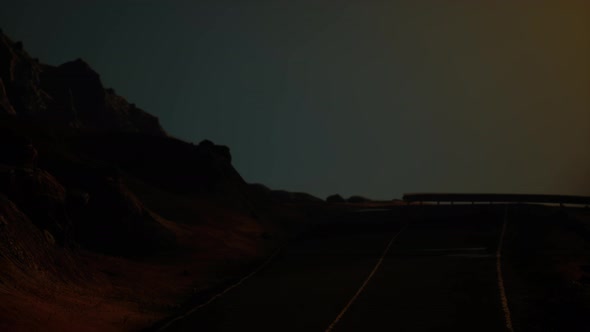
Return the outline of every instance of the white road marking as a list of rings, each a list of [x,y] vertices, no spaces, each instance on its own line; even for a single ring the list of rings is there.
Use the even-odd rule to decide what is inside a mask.
[[[370,273],[361,286],[350,300],[337,316],[333,322],[329,325],[325,332],[329,332],[333,330],[333,329],[340,320],[349,309],[363,291],[376,272],[379,268],[390,249],[392,245],[398,236],[407,228],[408,224],[406,224],[400,231],[393,236],[384,250],[380,258]]]
[[[214,301],[218,298],[227,293],[231,290],[240,285],[247,280],[266,267],[278,254],[283,248],[279,248],[265,261],[255,270],[221,292],[211,297],[208,301],[197,306],[188,311],[188,312],[173,319],[157,330],[159,331],[163,331],[178,321],[192,314],[198,310],[208,305]]]
[[[510,311],[504,285],[501,264],[501,256],[503,243],[507,224],[507,218],[508,206],[506,206],[503,220],[503,224],[499,242],[496,253],[496,264],[498,283],[502,308],[504,315],[506,327],[508,331],[513,332],[513,328]]]
[[[496,266],[499,290],[502,308],[504,315],[506,328],[510,332],[514,331],[511,318],[511,315],[505,290],[501,265],[501,256],[504,238],[506,232],[508,207],[506,205],[503,221],[502,229],[496,253]],[[376,265],[361,286],[343,309],[325,331],[326,332],[332,331],[337,324],[363,291],[382,263],[385,256],[386,256],[397,237],[407,228],[407,223],[398,233],[394,235],[388,244]],[[444,249],[425,249],[421,251],[441,251],[458,250],[475,251],[484,250],[487,248],[481,247],[475,248],[466,248]]]

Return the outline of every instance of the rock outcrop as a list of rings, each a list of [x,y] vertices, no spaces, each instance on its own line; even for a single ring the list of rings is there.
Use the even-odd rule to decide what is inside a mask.
[[[13,42],[6,36],[0,33],[0,79],[2,79],[5,94],[13,109],[15,114],[19,114],[25,116],[42,116],[47,109],[47,105],[51,97],[40,88],[40,75],[42,71],[42,65],[37,61],[29,56],[24,50],[21,42]]]
[[[145,112],[104,86],[99,75],[84,61],[79,59],[56,66],[42,65],[24,51],[21,43],[16,43],[0,33],[0,166],[0,192],[13,202],[41,232],[45,231],[61,246],[78,246],[97,252],[118,256],[138,256],[156,253],[175,247],[176,238],[161,222],[161,213],[171,216],[178,216],[171,207],[177,205],[175,200],[204,201],[245,216],[257,216],[256,207],[278,203],[320,203],[324,201],[308,194],[254,189],[247,184],[233,166],[230,149],[207,140],[194,144],[168,136],[161,127],[157,118]],[[195,212],[193,220],[205,219]]]
[[[42,64],[28,55],[20,42],[14,42],[0,32],[0,114],[8,114],[32,119],[41,122],[76,127],[125,132],[136,132],[162,136],[166,135],[157,118],[129,103],[111,89],[105,89],[98,74],[81,58],[56,67]]]

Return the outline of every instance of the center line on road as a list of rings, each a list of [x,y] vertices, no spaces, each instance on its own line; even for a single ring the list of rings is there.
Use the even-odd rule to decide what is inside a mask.
[[[388,252],[389,252],[390,248],[396,239],[407,227],[409,223],[405,223],[407,224],[397,233],[393,236],[384,250],[379,260],[361,286],[338,315],[335,319],[328,327],[324,332],[329,332],[333,330],[333,329],[356,300],[363,291],[371,279],[379,268]]]

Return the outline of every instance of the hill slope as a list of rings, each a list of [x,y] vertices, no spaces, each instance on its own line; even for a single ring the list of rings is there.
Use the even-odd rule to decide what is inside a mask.
[[[21,44],[0,33],[0,330],[31,329],[58,330],[103,330],[139,329],[175,312],[177,303],[188,301],[193,295],[239,275],[273,250],[299,225],[301,204],[320,204],[312,199],[300,199],[296,208],[290,199],[277,201],[246,183],[232,165],[230,150],[206,140],[196,145],[168,136],[157,119],[103,86],[99,75],[80,59],[56,67],[43,64],[29,56]]]

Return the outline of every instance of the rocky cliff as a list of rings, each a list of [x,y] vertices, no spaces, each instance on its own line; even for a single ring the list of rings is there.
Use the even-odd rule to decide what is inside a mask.
[[[21,42],[15,42],[0,32],[0,114],[6,114],[65,126],[129,132],[138,132],[161,136],[165,134],[157,118],[143,111],[116,94],[113,89],[105,89],[98,75],[87,63],[80,59],[65,63],[56,67],[43,64],[33,58],[25,51]]]

